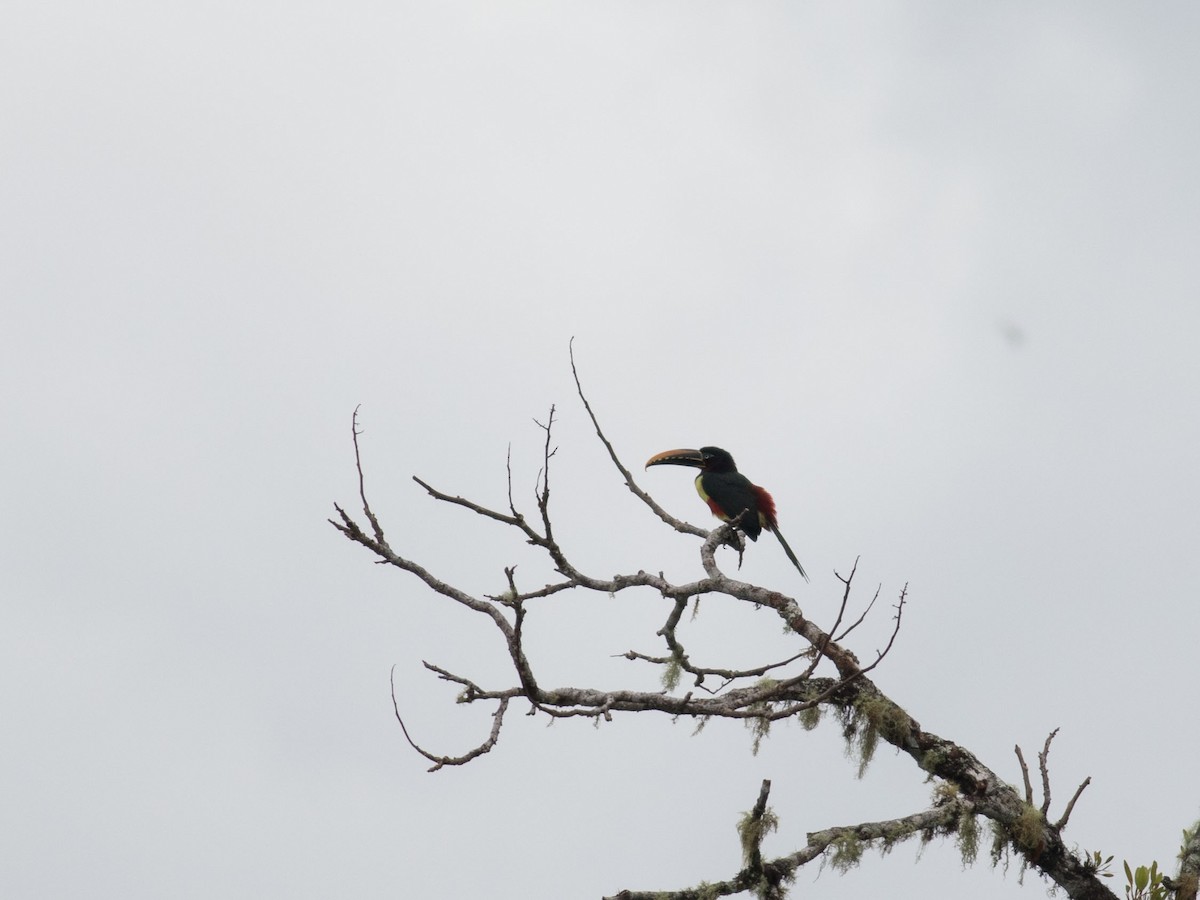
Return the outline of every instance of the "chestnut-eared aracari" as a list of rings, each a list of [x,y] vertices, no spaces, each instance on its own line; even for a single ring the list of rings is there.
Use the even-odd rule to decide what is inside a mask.
[[[738,526],[750,540],[756,541],[764,528],[774,533],[788,557],[807,582],[808,576],[779,530],[773,498],[765,489],[754,484],[738,471],[732,455],[723,449],[711,445],[698,449],[677,449],[656,454],[648,460],[646,467],[665,464],[695,467],[702,470],[695,480],[696,490],[716,517],[727,522],[744,512]]]

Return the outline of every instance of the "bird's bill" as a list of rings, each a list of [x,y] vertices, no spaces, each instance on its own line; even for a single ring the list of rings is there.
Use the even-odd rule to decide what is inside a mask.
[[[655,465],[665,464],[687,466],[702,468],[705,463],[703,454],[699,450],[693,449],[674,449],[655,454],[646,462],[646,468]]]

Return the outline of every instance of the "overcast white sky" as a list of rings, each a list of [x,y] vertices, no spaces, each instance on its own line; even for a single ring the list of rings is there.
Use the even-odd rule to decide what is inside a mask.
[[[575,401],[566,354],[570,335],[593,404],[628,464],[670,447],[720,444],[777,497],[783,529],[814,580],[800,585],[772,541],[751,546],[742,574],[792,593],[818,622],[835,613],[839,572],[861,555],[859,600],[911,586],[905,629],[876,681],[928,729],[962,743],[1015,782],[1014,742],[1032,756],[1053,727],[1055,811],[1090,774],[1066,839],[1131,862],[1173,866],[1181,828],[1200,816],[1195,684],[1200,488],[1198,6],[1077,3],[85,3],[12,1],[0,26],[0,390],[3,538],[0,542],[0,894],[6,897],[422,897],[581,898],[730,877],[740,865],[734,825],[768,776],[782,826],[765,851],[790,853],[811,829],[914,813],[931,794],[914,765],[885,749],[860,782],[835,726],[778,728],[755,758],[745,728],[626,716],[601,727],[511,714],[496,750],[467,767],[428,775],[392,718],[387,675],[393,663],[408,725],[433,750],[459,754],[486,736],[491,707],[464,707],[420,666],[424,658],[497,687],[512,683],[494,629],[371,559],[325,524],[332,502],[356,500],[349,415],[361,403],[369,487],[394,547],[471,592],[500,591],[506,564],[529,586],[549,578],[547,565],[510,533],[428,500],[409,477],[500,505],[507,445],[527,510],[539,461],[538,419],[559,404],[554,505],[559,538],[580,565],[599,576],[646,567],[685,581],[700,573],[695,540],[669,531],[623,490]],[[615,656],[631,648],[656,653],[665,600],[634,594],[554,597],[530,612],[529,646],[542,683],[654,689],[658,674]],[[869,857],[849,876],[801,871],[805,896],[1043,896],[1042,882],[960,864],[952,846]],[[712,599],[682,633],[698,662],[760,662],[792,647],[774,617]],[[708,524],[686,470],[653,469],[641,479],[672,512]],[[888,631],[881,614],[850,645],[869,656]]]

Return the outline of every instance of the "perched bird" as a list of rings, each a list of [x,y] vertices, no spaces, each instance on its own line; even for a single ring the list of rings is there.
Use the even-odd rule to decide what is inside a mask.
[[[774,533],[788,557],[807,581],[808,577],[794,553],[778,529],[775,505],[772,497],[765,489],[754,484],[738,471],[732,455],[723,449],[711,445],[698,449],[677,449],[656,454],[648,460],[646,467],[665,464],[696,467],[702,470],[695,480],[696,490],[716,517],[727,522],[745,512],[737,525],[751,541],[756,541],[764,528]]]

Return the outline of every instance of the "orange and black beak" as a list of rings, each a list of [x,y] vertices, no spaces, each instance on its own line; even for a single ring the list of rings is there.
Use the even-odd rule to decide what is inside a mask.
[[[704,468],[706,464],[705,455],[698,449],[676,449],[662,452],[654,455],[646,462],[646,468],[655,465],[666,464]]]

